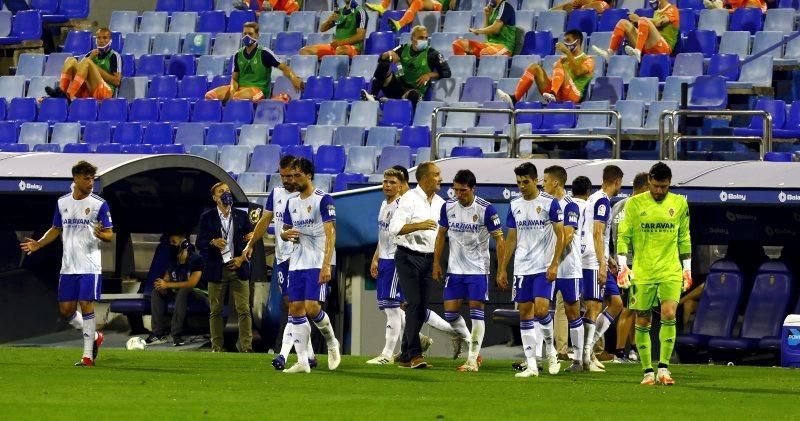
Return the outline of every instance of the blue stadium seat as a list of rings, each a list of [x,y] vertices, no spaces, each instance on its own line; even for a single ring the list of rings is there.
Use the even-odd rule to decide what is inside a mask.
[[[260,30],[259,32],[262,33],[266,32],[277,33],[284,32],[286,28],[286,12],[282,11],[272,11],[270,12],[264,12],[259,15],[258,21]]]
[[[611,57],[608,63],[606,74],[607,77],[621,77],[626,85],[632,78],[636,76],[637,62],[634,57],[626,55],[616,55]]]
[[[196,12],[188,12],[180,11],[172,14],[171,17],[168,31],[171,33],[188,34],[196,31],[196,25],[198,17]]]
[[[87,144],[75,143],[71,143],[63,146],[62,151],[64,153],[87,153],[91,152],[90,146]]]
[[[2,76],[0,79],[0,97],[4,98],[8,101],[10,99],[24,96],[25,90],[25,77],[21,76]]]
[[[316,172],[326,174],[337,174],[343,172],[344,170],[346,159],[345,150],[343,146],[337,145],[321,145],[317,151],[314,160]]]
[[[413,154],[421,147],[431,147],[431,138],[429,126],[407,126],[401,132],[398,144],[400,146],[409,147]]]
[[[350,77],[343,77],[339,78],[334,91],[334,100],[341,100],[354,101],[360,99],[360,93],[361,89],[364,89],[366,83],[362,76],[352,76]]]
[[[185,154],[186,150],[185,146],[181,144],[164,144],[158,145],[152,145],[153,153],[158,154]]]
[[[595,31],[598,21],[597,12],[593,9],[577,9],[569,13],[566,24],[566,30],[577,30],[589,35],[590,35]]]
[[[750,49],[750,34],[745,31],[728,31],[723,34],[720,43],[718,52],[721,54],[737,54],[742,59],[749,55]]]
[[[709,57],[717,52],[717,38],[716,33],[712,30],[696,30],[687,33],[685,38],[678,42],[681,44],[679,50],[684,53],[702,53],[705,57]]]
[[[128,121],[135,122],[141,122],[146,123],[154,121],[158,121],[159,113],[159,104],[158,100],[150,98],[151,99],[136,99],[131,104],[128,116]]]
[[[160,121],[169,123],[172,125],[176,125],[179,123],[188,122],[191,114],[191,108],[189,100],[180,98],[182,99],[167,99],[162,102],[160,112]],[[148,144],[153,142],[144,142]]]
[[[33,98],[13,98],[10,102],[7,111],[6,119],[10,121],[25,122],[31,122],[36,120],[37,110],[37,101]]]
[[[698,76],[696,80],[690,96],[688,105],[689,109],[724,109],[727,105],[728,97],[725,79],[718,76]]]
[[[4,120],[6,115],[8,101],[4,98],[0,98],[0,121]]]
[[[226,29],[226,17],[224,12],[220,11],[204,11],[198,13],[198,19],[196,27],[198,32],[204,32],[213,34],[224,33]]]
[[[38,122],[43,122],[51,124],[58,122],[63,122],[67,120],[68,104],[66,98],[43,98],[40,107],[37,119]]]
[[[136,66],[136,76],[146,76],[150,77],[165,74],[165,56],[156,54],[151,55],[147,54],[140,57]]]
[[[466,79],[461,95],[460,100],[462,102],[483,102],[492,100],[495,91],[494,86],[494,82],[491,78],[485,77],[471,77]]]
[[[238,145],[247,146],[252,150],[255,146],[267,144],[268,138],[268,126],[261,124],[250,124],[241,126],[238,141]]]
[[[290,145],[282,147],[282,151],[283,155],[288,155],[293,156],[299,158],[305,158],[309,160],[309,161],[313,161],[313,148],[308,145],[301,145]]]
[[[118,97],[125,98],[132,101],[133,99],[146,98],[146,92],[149,80],[147,76],[138,76],[136,77],[123,77],[117,93]]]
[[[232,123],[211,123],[206,134],[205,143],[207,145],[236,145],[236,126]]]
[[[316,76],[317,71],[318,57],[311,55],[293,55],[289,60],[289,65],[298,77],[305,79]]]
[[[644,101],[628,100],[620,100],[615,105],[615,109],[620,113],[620,117],[623,133],[631,133],[628,131],[632,129],[634,130],[642,128],[644,121],[646,105]],[[606,133],[606,130],[615,130],[614,122],[612,118],[609,127],[605,130],[598,130],[597,133]]]
[[[373,146],[380,150],[385,146],[392,146],[396,145],[398,129],[394,127],[373,127],[368,131],[366,142],[366,146]]]
[[[480,147],[464,146],[457,146],[452,149],[450,156],[453,157],[472,157],[483,158],[483,151]]]
[[[670,56],[666,54],[644,54],[639,67],[639,77],[654,77],[658,78],[659,82],[664,82],[667,77],[671,75],[670,64]]]
[[[267,174],[262,172],[241,172],[236,181],[245,192],[266,192],[266,182]]]
[[[209,33],[194,32],[186,35],[183,44],[182,53],[191,54],[202,56],[209,54],[211,46],[211,34]],[[202,63],[201,59],[200,63]]]
[[[674,110],[678,108],[678,101],[669,101],[663,100],[650,103],[644,125],[639,129],[632,127],[627,127],[625,131],[627,133],[635,135],[657,135],[658,131],[659,119],[662,112],[668,110]]]
[[[273,97],[282,94],[288,95],[291,100],[295,100],[300,99],[301,92],[294,88],[294,87],[289,79],[282,75],[275,80],[273,85],[272,94]]]
[[[545,134],[552,133],[556,133],[563,128],[573,128],[576,123],[576,114],[545,114],[542,119],[542,123],[539,129],[534,128],[531,132]],[[570,102],[559,103],[555,102],[552,102],[547,105],[547,109],[572,109],[576,107]]]
[[[773,137],[780,138],[795,138],[800,137],[800,101],[794,101],[791,105],[788,115],[782,128],[780,128],[773,130]]]
[[[549,31],[554,38],[561,38],[563,33],[567,17],[567,13],[564,11],[552,11],[548,10],[540,13],[537,20],[536,31]]]
[[[69,111],[67,114],[67,121],[80,123],[97,120],[97,110],[98,112],[97,100],[93,98],[78,98],[69,103]]]
[[[779,336],[783,320],[789,307],[792,288],[793,276],[784,263],[777,261],[763,263],[760,267],[747,304],[739,337],[713,337],[709,340],[708,345],[712,352],[735,353],[740,357],[742,352],[753,351],[757,349],[760,341],[765,338]]]
[[[378,18],[379,20],[377,30],[385,32],[393,31],[393,28],[388,24],[388,19],[400,20],[404,14],[405,10],[388,10]],[[410,25],[405,25],[398,33],[406,33],[410,32]]]
[[[215,38],[212,50],[212,54],[216,56],[221,56],[230,57],[236,53],[240,47],[241,43],[241,33],[218,33]]]
[[[135,76],[136,63],[136,59],[134,55],[130,54],[122,54],[121,57],[122,72],[123,79],[133,77]]]
[[[158,11],[144,11],[141,16],[138,29],[138,32],[147,33],[161,33],[166,32],[167,27],[168,15],[166,12]]]
[[[180,52],[181,44],[181,35],[176,33],[159,33],[154,35],[151,48],[151,54],[159,54],[169,56],[177,54]]]
[[[81,127],[80,123],[74,122],[70,122],[66,123],[56,123],[53,127],[50,144],[54,144],[59,145],[59,151],[61,146],[70,143],[79,143],[81,138]]]
[[[366,183],[368,180],[366,176],[362,174],[358,173],[340,173],[335,176],[332,192],[337,192],[344,191],[348,190],[349,184],[359,184]]]
[[[365,129],[364,127],[350,126],[341,126],[335,128],[331,144],[344,146],[347,151],[352,147],[364,145]]]
[[[460,56],[454,56],[447,60],[451,69],[452,77],[456,78],[465,79],[475,75],[476,61],[476,57],[473,55],[464,55]]]
[[[25,41],[42,40],[42,21],[41,12],[37,10],[24,10],[16,13],[12,20],[12,28],[9,36],[0,38],[0,45],[16,44]]]
[[[746,31],[753,35],[762,30],[763,22],[763,14],[761,10],[756,8],[740,8],[735,10],[731,13],[730,20],[729,31]]]
[[[25,144],[13,143],[0,143],[0,152],[27,152],[30,150],[29,145]]]
[[[249,22],[256,22],[256,16],[254,11],[248,10],[235,10],[230,13],[227,22],[227,28],[224,32],[241,34],[243,30],[244,23]]]
[[[505,56],[485,56],[480,61],[476,75],[480,77],[488,77],[494,80],[498,80],[505,77],[508,66],[508,58]]]
[[[297,145],[301,145],[301,129],[300,125],[293,123],[285,123],[276,125],[273,129],[271,139],[271,144],[282,146]]]
[[[154,153],[152,145],[144,144],[122,144],[120,149],[120,153],[125,154],[152,154]]]
[[[374,146],[355,146],[350,148],[347,154],[347,161],[345,167],[345,171],[349,173],[354,173],[371,174],[375,172],[378,156],[378,149]]]
[[[366,39],[365,54],[379,55],[394,48],[397,44],[395,33],[386,31],[388,32],[374,32]]]
[[[421,101],[417,103],[417,104],[412,125],[417,126],[426,126],[430,127],[432,124],[431,117],[434,109],[445,105],[442,101]],[[442,114],[438,117],[440,118],[439,122],[441,122]]]
[[[349,65],[349,58],[346,56],[338,56],[334,55],[332,56],[324,56],[320,62],[319,76],[327,76],[331,77],[335,80],[337,80],[348,75]]]
[[[114,130],[113,135],[113,143],[124,144],[140,144],[142,139],[143,129],[142,125],[138,123],[129,122],[119,123]]]
[[[445,13],[442,32],[449,32],[453,33],[464,32],[469,28],[472,27],[472,19],[473,21],[472,13],[468,11],[458,11],[450,10]]]
[[[19,55],[16,71],[16,75],[28,77],[37,76],[42,76],[43,73],[46,56],[42,54],[23,53]]]
[[[550,9],[550,0],[522,0],[520,4],[520,10],[544,11]]]
[[[590,98],[592,101],[605,100],[609,101],[613,105],[619,100],[624,99],[623,92],[624,80],[620,77],[597,77],[595,80],[591,90]]]
[[[200,100],[195,103],[192,115],[192,122],[206,122],[211,123],[220,122],[222,115],[222,105],[221,101],[215,100]]]
[[[205,76],[209,79],[215,76],[222,75],[225,73],[225,69],[226,57],[203,55],[198,58],[197,64],[196,75],[201,76]]]
[[[94,144],[92,145],[107,143],[111,143],[111,124],[106,121],[98,121],[96,122],[87,122],[84,131],[84,142],[88,144]]]
[[[320,105],[316,123],[320,125],[327,125],[342,126],[346,124],[347,120],[347,115],[348,103],[345,101],[323,101]]]
[[[0,144],[12,144],[17,143],[18,137],[18,129],[19,125],[15,122],[9,121],[0,121]]]
[[[293,123],[298,124],[302,129],[310,125],[316,123],[316,106],[314,100],[307,99],[303,100],[291,101],[287,104],[284,119],[284,123]]]
[[[176,76],[180,80],[187,76],[193,76],[195,73],[195,60],[193,55],[189,54],[177,54],[170,57],[167,69],[167,74]]]
[[[537,12],[528,10],[516,10],[515,13],[515,26],[519,29],[523,31],[523,33],[535,30],[535,26],[536,16]]]
[[[640,100],[649,104],[650,102],[658,100],[659,90],[659,80],[655,77],[638,77],[632,79],[627,90],[625,98],[628,100]]]
[[[203,145],[205,142],[205,129],[203,123],[179,123],[177,126],[175,136],[174,143],[183,145],[187,147],[187,149],[195,145]]]
[[[735,54],[716,54],[711,57],[707,71],[707,74],[711,76],[720,76],[728,80],[738,80],[740,68],[739,65],[739,56]]]
[[[459,37],[460,33],[435,32],[430,34],[430,46],[440,52],[444,57],[448,58],[453,56],[452,43]]]
[[[117,123],[127,121],[128,117],[128,101],[124,98],[110,98],[112,99],[107,99],[101,102],[99,108],[99,112],[97,118],[98,121],[107,121]]]
[[[60,76],[63,64],[67,57],[71,57],[71,54],[62,52],[63,53],[51,53],[47,56],[47,60],[44,67],[43,76]]]
[[[681,102],[681,86],[683,83],[692,84],[696,79],[696,77],[680,76],[670,76],[666,80],[662,94],[662,101],[670,101]],[[692,89],[690,85],[689,90],[690,97]]]
[[[407,146],[388,146],[383,148],[380,155],[378,168],[378,172],[382,173],[387,169],[397,165],[401,165],[407,168],[411,167],[411,149]]]
[[[765,54],[773,57],[773,59],[780,59],[783,55],[783,45],[768,51],[766,51],[768,48],[783,41],[785,35],[781,32],[769,31],[762,31],[757,33],[756,33],[753,44],[751,54],[755,55],[765,51]]]
[[[700,11],[699,17],[698,28],[700,30],[713,30],[718,36],[722,36],[722,34],[728,30],[728,19],[730,12],[724,9],[705,9]]]
[[[771,8],[766,13],[763,30],[766,31],[774,31],[788,34],[794,30],[794,18],[795,10],[791,9]]]
[[[170,13],[184,10],[184,0],[156,0],[155,9],[157,11],[164,11]]]
[[[312,146],[315,153],[321,145],[331,145],[333,141],[333,134],[336,127],[332,125],[311,125],[307,127],[305,135],[304,144]]]
[[[428,30],[428,33],[431,34],[438,31],[441,26],[442,17],[441,12],[435,11],[419,11],[416,16],[415,21],[415,25],[418,24],[425,26]],[[518,25],[520,20],[519,16],[521,14],[517,10],[517,23]]]
[[[687,9],[695,11],[700,11],[705,9],[705,6],[702,0],[677,0],[677,7],[680,9]]]
[[[0,37],[6,37],[10,35],[12,27],[12,12],[8,10],[0,10]]]
[[[597,24],[597,31],[602,32],[609,32],[613,31],[618,21],[622,19],[628,19],[628,15],[629,11],[626,9],[616,8],[614,9],[610,9],[606,11],[601,15]]]
[[[748,89],[754,87],[771,87],[773,78],[773,57],[768,55],[764,55],[744,64],[741,68],[741,72],[737,81],[728,81],[727,85],[732,88],[744,88]]]
[[[288,19],[287,31],[292,32],[292,31],[304,33],[312,33],[317,32],[317,13],[313,11],[299,11],[291,14]]]
[[[675,56],[674,65],[672,71],[672,76],[691,76],[693,77],[703,75],[703,57],[702,53],[680,53]]]
[[[17,142],[23,144],[33,145],[38,144],[44,144],[48,143],[49,125],[45,122],[26,122],[21,125],[19,135]]]
[[[153,98],[168,99],[177,97],[177,90],[178,82],[176,76],[169,75],[167,76],[155,76],[151,78],[148,89],[147,98]]]
[[[122,54],[128,54],[133,55],[136,59],[149,54],[150,50],[151,34],[147,33],[130,33],[126,35],[123,47]]]
[[[219,147],[216,145],[192,145],[189,149],[188,154],[195,155],[204,158],[212,162],[217,162],[219,153]]]
[[[313,32],[315,33],[310,33],[306,35],[306,45],[326,44],[330,44],[333,40],[333,33],[327,32],[329,33],[321,33]],[[331,57],[330,55],[325,57]]]
[[[574,128],[569,128],[561,129],[561,133],[575,134],[578,133],[594,133],[596,129],[600,129],[608,127],[610,118],[609,115],[599,114],[581,114],[577,116],[577,120]],[[599,101],[594,100],[590,101],[585,101],[579,105],[581,110],[607,110],[611,108],[608,100],[601,100]]]
[[[509,71],[508,72],[508,78],[512,78],[517,79],[523,75],[529,65],[541,62],[541,58],[536,55],[516,55],[512,57]],[[500,88],[499,84],[499,80],[504,78],[498,78],[498,88]]]
[[[378,116],[379,106],[378,102],[366,101],[359,101],[352,104],[348,122],[348,126],[355,126],[369,128],[376,126],[378,121]]]
[[[689,32],[697,29],[697,21],[695,18],[696,15],[694,10],[688,9],[679,9],[679,34],[683,35]]]
[[[44,76],[35,76],[31,77],[27,93],[25,96],[29,98],[40,98],[47,97],[45,89],[47,86],[54,87],[59,86],[60,77]],[[21,75],[20,77],[24,79]]]
[[[257,124],[262,124],[271,129],[276,125],[284,122],[285,105],[282,101],[262,100],[258,104],[254,114],[253,122]]]
[[[185,2],[183,10],[188,11],[200,12],[214,10],[214,6],[213,5],[212,0],[185,0]]]
[[[269,174],[278,172],[279,168],[279,161],[281,157],[281,148],[279,145],[271,144],[255,146],[248,169],[251,172],[255,171],[262,172]]]
[[[93,48],[92,39],[92,33],[89,31],[77,31],[73,30],[68,33],[64,43],[63,52],[69,53],[73,55],[84,55]]]
[[[410,125],[412,121],[412,117],[413,111],[411,101],[400,99],[402,100],[389,100],[383,104],[383,112],[381,115],[379,123],[380,126],[391,126],[401,128]]]
[[[57,153],[61,152],[61,149],[59,144],[35,144],[37,145],[33,145],[32,151],[35,152],[46,152]]]
[[[238,174],[246,171],[247,167],[250,150],[248,146],[242,146],[226,144],[221,147],[218,165],[223,168],[226,172]]]
[[[548,31],[537,31],[535,32],[527,32],[524,37],[523,46],[520,54],[525,55],[532,55],[545,56],[553,54],[554,49],[553,36],[552,32]]]
[[[772,118],[772,128],[775,130],[783,127],[786,120],[786,105],[784,101],[761,98],[756,103],[754,109],[768,112]],[[737,136],[761,136],[763,133],[763,117],[759,116],[753,116],[748,127],[738,127],[733,129],[733,134]]]
[[[108,27],[113,32],[118,32],[124,35],[130,33],[135,32],[138,18],[138,11],[124,11],[116,10],[112,11]]]
[[[274,46],[273,50],[275,54],[288,56],[297,54],[303,46],[303,34],[298,32],[279,32],[274,42]]]
[[[245,124],[251,124],[253,121],[253,105],[251,100],[231,100],[225,105],[221,121],[224,123],[233,123],[238,128]]]
[[[164,144],[173,144],[173,132],[171,124],[163,122],[155,122],[149,124],[144,130],[142,141],[143,144],[157,145]]]

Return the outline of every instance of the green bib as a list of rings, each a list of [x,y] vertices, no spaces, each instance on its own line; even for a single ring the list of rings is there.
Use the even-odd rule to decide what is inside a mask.
[[[239,71],[238,76],[238,81],[239,87],[255,87],[261,90],[266,98],[270,98],[270,85],[272,68],[264,65],[261,58],[263,49],[259,46],[256,46],[255,53],[253,57],[249,59],[245,57],[245,49],[243,48],[237,52],[236,59]]]
[[[111,67],[110,65],[111,57],[115,55],[110,51],[103,57],[100,55],[90,58],[96,65],[105,71],[110,74],[112,72],[110,71]],[[112,94],[116,94],[117,87],[110,84],[107,85],[112,89]],[[119,67],[122,63],[117,63]]]
[[[674,52],[679,33],[679,28],[671,23],[659,29],[659,32],[664,39]],[[660,10],[656,10],[654,14],[654,19],[660,19],[664,17],[664,13]]]
[[[495,34],[487,35],[487,42],[495,44],[500,44],[504,45],[511,55],[515,51],[516,35],[516,28],[512,25],[504,24],[500,31]],[[500,7],[495,7],[490,16],[488,22],[488,26],[490,26],[497,20]]]
[[[334,40],[341,40],[349,38],[355,35],[357,31],[356,21],[356,17],[360,12],[361,8],[360,6],[350,10],[352,11],[348,14],[341,13],[335,24]],[[362,42],[351,44],[360,52],[362,49]]]
[[[400,56],[400,62],[403,66],[404,72],[402,79],[405,84],[414,88],[419,92],[420,96],[424,96],[428,88],[429,83],[421,87],[417,86],[417,80],[423,75],[432,71],[427,59],[430,46],[427,47],[416,55],[412,55],[412,48],[409,43],[403,46]]]
[[[574,76],[570,67],[567,63],[566,60],[562,59],[562,66],[565,71],[573,81],[575,85],[581,93],[582,98],[585,94],[586,88],[591,81],[593,76],[593,73],[588,73],[582,76],[576,77]],[[589,57],[584,53],[582,53],[581,56],[575,58],[576,62],[581,64]]]

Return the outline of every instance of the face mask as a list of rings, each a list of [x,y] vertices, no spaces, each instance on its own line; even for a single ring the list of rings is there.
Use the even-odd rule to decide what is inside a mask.
[[[257,43],[257,40],[253,38],[248,35],[246,35],[242,38],[242,42],[245,47],[248,47],[253,45]]]
[[[223,205],[226,206],[232,206],[234,202],[234,199],[232,194],[230,191],[226,191],[220,196],[220,200]]]
[[[577,39],[575,42],[569,43],[565,41],[564,40],[564,45],[572,52],[574,52],[577,47],[578,43]]]
[[[493,8],[495,8],[497,5],[497,1],[495,0],[489,0],[488,5]]]
[[[111,48],[111,43],[110,41],[104,46],[97,45],[97,49],[101,52],[104,53],[108,52]]]
[[[420,40],[416,40],[415,45],[414,45],[416,50],[419,51],[420,51],[428,47],[428,40],[426,39],[422,39]]]
[[[648,2],[650,7],[653,9],[657,9],[659,5],[659,1],[657,0],[651,0]]]

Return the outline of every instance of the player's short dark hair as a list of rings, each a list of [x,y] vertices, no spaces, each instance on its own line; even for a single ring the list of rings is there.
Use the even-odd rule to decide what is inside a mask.
[[[573,180],[572,185],[572,196],[584,196],[588,195],[590,190],[591,190],[592,184],[588,177],[584,176],[578,176]]]
[[[246,28],[251,28],[256,32],[254,33],[259,34],[259,26],[257,22],[245,22],[243,25],[243,29]]]
[[[313,162],[304,157],[300,157],[295,160],[293,167],[299,169],[303,174],[310,175],[312,179],[315,172],[315,168]]]
[[[607,165],[603,170],[603,183],[613,183],[623,178],[623,172],[618,166],[614,165]]]
[[[668,165],[663,162],[658,162],[652,166],[648,174],[650,179],[658,181],[671,181],[672,175],[671,169]]]
[[[529,162],[525,162],[514,168],[514,172],[516,176],[527,176],[533,179],[538,179],[538,172],[536,167],[533,163]]]
[[[396,165],[391,168],[397,170],[402,173],[402,179],[399,180],[404,183],[408,183],[409,177],[408,169],[401,165]]]
[[[566,185],[567,177],[567,171],[563,167],[556,165],[545,168],[544,173],[549,175],[555,178],[560,183],[562,187]]]
[[[584,39],[583,34],[582,32],[578,30],[572,29],[573,30],[569,30],[564,33],[564,36],[570,35],[575,38],[578,42],[578,43],[582,45]]]
[[[649,173],[641,172],[635,175],[633,182],[633,189],[634,191],[639,190],[645,188],[648,184],[648,174]]]
[[[297,158],[291,155],[285,155],[280,159],[279,164],[279,168],[284,169],[290,168],[295,166],[295,162]]]
[[[470,188],[474,188],[477,183],[476,178],[473,172],[467,169],[463,169],[458,171],[453,179],[454,183],[465,184]]]
[[[79,175],[84,176],[88,175],[89,176],[95,176],[98,168],[92,164],[84,160],[81,160],[72,167],[71,172],[73,177]]]

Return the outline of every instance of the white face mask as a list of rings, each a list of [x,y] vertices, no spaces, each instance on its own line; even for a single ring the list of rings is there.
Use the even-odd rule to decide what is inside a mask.
[[[417,51],[420,51],[428,47],[429,40],[425,39],[415,40],[414,46]]]

